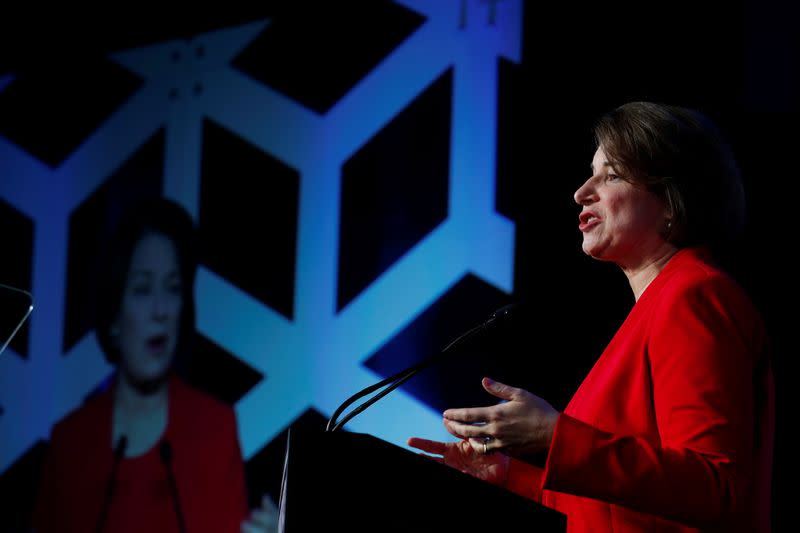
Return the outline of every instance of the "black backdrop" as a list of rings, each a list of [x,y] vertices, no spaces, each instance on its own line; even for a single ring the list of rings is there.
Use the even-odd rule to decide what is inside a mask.
[[[419,319],[410,335],[427,334],[437,346],[483,316],[483,310],[515,300],[533,301],[532,318],[539,327],[514,332],[508,350],[536,351],[536,362],[499,364],[493,372],[508,375],[561,408],[632,304],[632,297],[623,276],[613,267],[592,262],[581,254],[572,193],[586,176],[592,150],[588,129],[596,115],[627,101],[645,99],[698,107],[717,120],[728,133],[744,172],[749,204],[749,221],[742,247],[730,265],[762,310],[775,342],[778,409],[774,503],[775,531],[784,531],[791,511],[788,506],[793,459],[786,443],[792,402],[789,391],[796,353],[791,340],[796,292],[792,266],[796,238],[789,217],[794,207],[797,173],[800,49],[793,27],[800,14],[776,1],[690,2],[684,0],[669,3],[525,4],[522,64],[501,63],[498,144],[498,209],[518,224],[514,295],[501,295],[468,278]],[[67,62],[87,66],[107,52],[175,38],[185,38],[210,29],[267,17],[288,20],[299,15],[296,8],[268,2],[254,9],[168,14],[137,11],[133,5],[106,16],[84,13],[21,14],[3,19],[0,72],[49,79]],[[25,527],[43,445],[2,474],[2,500],[11,511],[10,529]],[[276,491],[283,442],[278,438],[248,464],[248,481],[252,492]],[[324,107],[359,66],[347,61],[358,42],[339,47],[338,70],[325,72],[328,91],[303,94],[310,106]],[[442,386],[436,369],[408,386],[426,395],[432,404],[445,406],[476,396],[457,385]],[[58,145],[58,136],[17,127],[23,137],[39,137],[40,158],[56,160],[68,149]],[[344,4],[325,8],[345,15],[352,24],[370,25],[364,6]],[[371,363],[387,371],[391,368],[391,344]],[[321,23],[317,39],[308,42],[309,49],[323,46],[332,36]],[[0,127],[20,121],[0,101]],[[288,91],[302,91],[304,83],[318,81],[310,74],[286,85]],[[310,412],[296,423],[316,424],[320,416]],[[46,112],[49,87],[42,88],[42,113]],[[76,112],[76,124],[87,121]],[[321,8],[304,4],[300,10]]]

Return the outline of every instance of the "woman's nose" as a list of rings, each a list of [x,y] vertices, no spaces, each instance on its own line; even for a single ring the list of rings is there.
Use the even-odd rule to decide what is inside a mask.
[[[593,178],[589,178],[575,191],[574,196],[575,202],[580,205],[587,205],[596,200]]]
[[[158,291],[157,290],[153,296],[152,307],[152,312],[154,317],[160,319],[166,316],[168,311],[168,296]]]

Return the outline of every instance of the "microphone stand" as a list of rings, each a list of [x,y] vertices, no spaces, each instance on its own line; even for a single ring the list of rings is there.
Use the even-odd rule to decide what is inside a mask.
[[[187,532],[178,493],[176,481],[172,469],[172,448],[168,440],[162,440],[159,450],[161,460],[165,468],[169,485],[180,532],[185,533]]]
[[[119,465],[124,455],[127,444],[127,436],[121,435],[115,448],[111,472],[108,482],[104,501],[102,506],[100,515],[95,529],[96,533],[102,533],[110,505],[112,499]]]

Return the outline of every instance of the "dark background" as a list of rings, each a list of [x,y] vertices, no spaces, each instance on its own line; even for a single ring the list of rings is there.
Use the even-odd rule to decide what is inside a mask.
[[[790,388],[796,352],[790,337],[797,314],[792,309],[797,296],[793,257],[796,239],[790,215],[796,210],[800,51],[795,25],[800,21],[798,9],[776,1],[678,2],[663,3],[525,4],[522,63],[500,62],[497,209],[517,223],[515,294],[505,295],[468,276],[367,363],[386,375],[408,363],[392,356],[410,339],[424,338],[425,346],[440,346],[493,309],[511,301],[527,301],[525,327],[516,328],[502,341],[504,353],[528,355],[497,358],[489,370],[550,400],[557,407],[563,407],[634,301],[625,279],[613,266],[595,263],[582,255],[572,193],[586,177],[592,151],[589,127],[600,113],[630,100],[651,100],[699,108],[718,121],[728,134],[743,170],[749,205],[749,221],[742,244],[730,267],[761,309],[774,340],[778,417],[773,498],[775,531],[787,530],[792,460],[786,441],[792,417]],[[121,98],[135,90],[138,81],[102,59],[105,53],[195,34],[256,19],[273,17],[277,27],[263,47],[293,39],[294,22],[304,19],[304,44],[287,57],[273,60],[264,81],[322,113],[419,21],[412,15],[384,16],[379,3],[336,3],[323,8],[310,3],[261,2],[258,7],[168,14],[123,6],[113,13],[19,13],[0,20],[0,77],[7,72],[30,81],[0,102],[0,127],[4,134],[53,166],[63,159]],[[372,188],[358,179],[359,161],[353,161],[352,185],[343,204],[343,232],[377,213],[385,213],[377,230],[351,239],[366,239],[366,247],[343,252],[344,278],[340,279],[340,304],[344,304],[401,252],[383,249],[381,236],[403,221],[412,239],[442,219],[440,188],[420,198],[413,182],[406,189]],[[438,367],[408,383],[409,390],[442,408],[478,397],[471,380],[488,369],[477,363],[463,366],[461,379],[439,379],[452,369]],[[2,476],[2,502],[14,501],[12,527],[23,527],[45,444],[41,444]],[[251,491],[275,491],[284,441],[276,439],[247,464]],[[194,374],[195,382],[231,402],[247,390],[213,382],[200,364]],[[290,300],[279,285],[263,290],[278,310],[291,317]],[[413,216],[383,208],[399,195],[417,202]],[[438,108],[448,80],[431,89],[429,105]],[[318,425],[322,415],[309,410],[296,424]],[[18,114],[19,102],[36,101],[36,114]],[[256,78],[258,72],[244,53],[236,60]],[[259,379],[231,366],[240,383]],[[94,105],[64,107],[65,98]],[[430,143],[443,142],[434,129]],[[308,10],[319,14],[309,26]],[[433,157],[421,166],[442,164]],[[279,268],[289,272],[293,266],[285,262]]]

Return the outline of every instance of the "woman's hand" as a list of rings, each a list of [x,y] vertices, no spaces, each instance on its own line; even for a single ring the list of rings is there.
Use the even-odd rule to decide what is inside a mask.
[[[277,507],[269,495],[265,494],[262,498],[262,502],[261,507],[253,510],[249,518],[241,524],[241,533],[277,533],[278,529],[278,511]]]
[[[469,440],[464,442],[472,446],[474,452],[481,454],[485,451],[501,450],[512,455],[525,454],[534,454],[548,450],[559,414],[549,403],[527,391],[484,378],[481,383],[488,392],[506,402],[490,407],[450,409],[444,412],[445,426],[450,433],[459,438]]]
[[[477,452],[475,447],[466,440],[448,443],[412,437],[406,442],[409,446],[419,449],[429,454],[434,454],[431,458],[470,475],[500,486],[505,485],[510,459],[503,453],[483,453],[481,444],[481,451]]]

